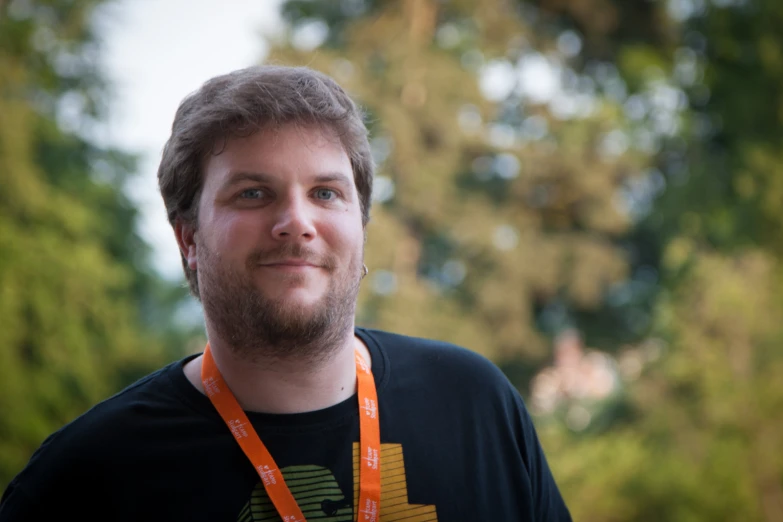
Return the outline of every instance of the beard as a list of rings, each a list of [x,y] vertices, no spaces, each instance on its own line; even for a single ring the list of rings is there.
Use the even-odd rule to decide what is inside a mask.
[[[361,259],[353,259],[347,269],[340,273],[335,259],[330,256],[319,256],[304,246],[297,244],[285,244],[275,249],[255,252],[249,256],[243,273],[222,262],[220,255],[208,249],[203,243],[199,248],[198,273],[201,300],[209,326],[219,338],[224,340],[237,356],[252,362],[287,359],[293,358],[316,365],[329,359],[352,333],[356,302],[361,280]],[[331,276],[325,293],[317,302],[304,306],[292,303],[284,297],[272,298],[259,289],[252,275],[264,263],[286,258],[300,258],[319,267]],[[301,284],[309,274],[286,274],[286,278],[293,284]]]

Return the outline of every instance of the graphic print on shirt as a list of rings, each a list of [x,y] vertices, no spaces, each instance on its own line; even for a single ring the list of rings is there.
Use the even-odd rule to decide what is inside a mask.
[[[359,457],[359,443],[353,443],[353,463],[354,505],[350,506],[331,471],[323,467],[312,465],[283,467],[281,472],[306,519],[333,522],[349,522],[354,520],[353,513],[358,509],[359,489],[359,466],[370,464]],[[381,513],[375,522],[437,522],[436,506],[430,505],[409,503],[403,453],[401,444],[381,444]],[[277,522],[281,519],[260,480],[251,494],[251,498],[241,511],[237,522]],[[360,512],[359,521],[372,520],[372,514]]]
[[[323,467],[311,465],[285,467],[281,469],[283,477],[306,519],[333,522],[351,522],[353,518],[353,511],[349,503],[346,499],[331,471]],[[263,484],[260,480],[251,493],[251,498],[241,511],[238,518],[238,522],[266,522],[281,521],[280,516],[267,494]]]

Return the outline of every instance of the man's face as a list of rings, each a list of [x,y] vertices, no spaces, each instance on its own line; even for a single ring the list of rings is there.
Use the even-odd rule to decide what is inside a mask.
[[[352,326],[357,292],[362,270],[364,234],[359,201],[350,161],[339,141],[333,134],[316,127],[286,125],[276,129],[266,129],[247,137],[229,139],[219,154],[209,156],[204,167],[204,186],[199,202],[198,226],[189,237],[187,227],[178,227],[178,239],[191,268],[197,271],[200,291],[208,326],[239,350],[253,350],[259,345],[279,345],[281,355],[303,344],[338,342],[333,337],[342,335]]]

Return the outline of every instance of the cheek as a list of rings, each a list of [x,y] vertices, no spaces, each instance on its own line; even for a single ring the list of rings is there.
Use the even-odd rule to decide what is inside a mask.
[[[230,257],[234,257],[231,253],[240,253],[258,246],[256,240],[259,234],[259,221],[257,217],[253,218],[252,216],[239,213],[234,213],[229,215],[215,216],[211,232],[213,236],[213,241],[222,248],[219,250]]]
[[[360,256],[363,250],[364,240],[364,232],[360,223],[353,219],[347,219],[332,222],[322,227],[321,233],[333,250],[333,253],[341,257],[348,258]]]

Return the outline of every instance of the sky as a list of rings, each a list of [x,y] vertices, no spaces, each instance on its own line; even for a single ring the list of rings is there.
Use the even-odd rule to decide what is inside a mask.
[[[260,62],[264,58],[268,47],[263,35],[271,35],[282,26],[278,12],[279,0],[228,0],[221,2],[210,0],[117,0],[101,10],[96,18],[96,27],[103,42],[103,68],[112,86],[113,94],[104,138],[108,144],[139,155],[139,173],[127,189],[140,210],[139,232],[153,247],[155,268],[163,275],[172,279],[182,277],[180,258],[157,186],[157,166],[179,102],[211,77]]]

